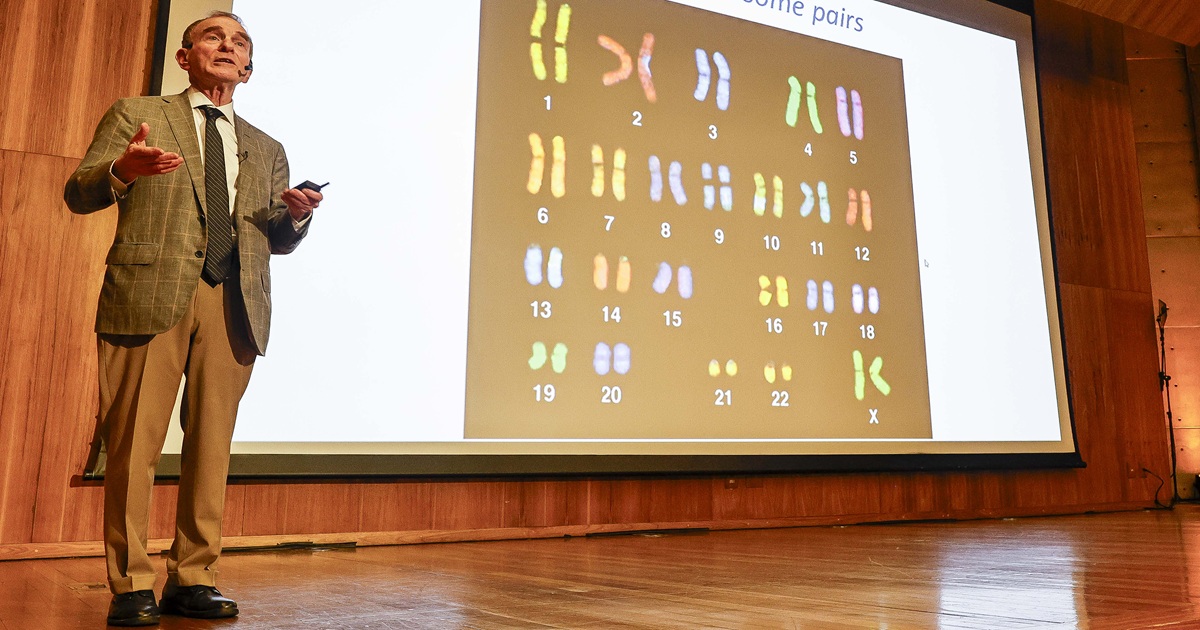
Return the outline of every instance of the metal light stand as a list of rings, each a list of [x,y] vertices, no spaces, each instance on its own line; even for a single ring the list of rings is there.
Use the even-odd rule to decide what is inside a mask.
[[[1170,447],[1171,451],[1171,473],[1170,477],[1172,482],[1172,505],[1180,501],[1177,482],[1177,457],[1172,409],[1170,399],[1170,383],[1171,377],[1166,371],[1165,325],[1169,309],[1164,301],[1158,300],[1159,310],[1155,320],[1158,327],[1160,347],[1160,391],[1166,391],[1166,415],[1168,422]]]

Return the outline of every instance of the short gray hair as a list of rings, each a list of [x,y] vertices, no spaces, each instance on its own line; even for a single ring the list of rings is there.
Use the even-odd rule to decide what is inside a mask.
[[[204,21],[217,17],[224,17],[232,19],[245,28],[245,24],[240,17],[230,12],[224,11],[213,11],[205,17],[197,20],[188,25],[183,32],[181,46],[185,49],[191,49],[194,44],[191,34],[195,27]],[[250,44],[250,54],[252,57],[253,51],[253,42],[247,33],[247,39]]]

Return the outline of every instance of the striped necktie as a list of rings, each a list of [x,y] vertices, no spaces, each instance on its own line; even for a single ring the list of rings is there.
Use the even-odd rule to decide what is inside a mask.
[[[201,106],[206,119],[205,128],[205,157],[204,162],[206,202],[207,247],[203,269],[203,277],[214,285],[224,281],[231,271],[233,248],[232,225],[229,209],[229,198],[224,149],[221,136],[216,126],[216,119],[225,116],[220,110],[210,106]]]

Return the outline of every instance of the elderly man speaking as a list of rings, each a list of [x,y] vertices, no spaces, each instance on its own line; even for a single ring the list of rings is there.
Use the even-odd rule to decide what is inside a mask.
[[[234,114],[232,98],[236,86],[251,79],[253,43],[237,16],[219,11],[187,27],[175,59],[190,78],[190,86],[182,95],[121,99],[100,120],[86,156],[65,186],[65,202],[74,213],[91,213],[117,203],[118,219],[97,308],[100,404],[98,422],[106,447],[104,533],[108,578],[113,597],[108,616],[110,626],[156,625],[162,613],[210,619],[237,616],[238,606],[215,589],[229,455],[236,414],[255,361],[267,348],[271,309],[270,255],[291,253],[307,232],[312,213],[323,197],[317,190],[290,188],[288,165],[282,145]],[[181,418],[184,432],[174,541],[167,558],[168,577],[159,603],[155,598],[156,571],[147,553],[149,510],[155,468],[167,432],[181,377],[185,379]]]

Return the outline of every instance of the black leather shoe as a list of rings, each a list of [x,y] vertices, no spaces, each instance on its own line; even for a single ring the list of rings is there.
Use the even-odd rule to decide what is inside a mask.
[[[233,617],[239,614],[236,602],[223,596],[215,587],[199,585],[195,586],[177,586],[168,584],[164,589],[160,604],[163,614],[176,615],[193,618],[212,619]]]
[[[108,625],[117,626],[144,626],[157,625],[160,620],[160,609],[155,600],[153,590],[140,590],[113,596],[111,601],[107,619]]]

